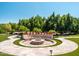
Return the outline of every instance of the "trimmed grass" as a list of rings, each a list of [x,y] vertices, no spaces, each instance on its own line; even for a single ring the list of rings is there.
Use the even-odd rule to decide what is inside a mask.
[[[54,45],[42,46],[37,47],[27,46],[22,45],[18,42],[23,41],[20,39],[13,42],[13,43],[20,46],[24,47],[33,48],[40,48],[51,47],[59,45],[62,43],[60,40],[54,39],[57,43]],[[52,41],[52,40],[51,39],[51,41]]]
[[[1,52],[0,51],[0,56],[15,56],[10,54],[9,54]]]
[[[77,35],[73,35],[61,36],[55,36],[56,38],[61,37],[68,37],[75,38],[79,38],[79,34],[75,34]]]
[[[8,39],[7,36],[8,38],[9,34],[0,34],[0,42],[4,41]],[[0,51],[0,56],[13,56],[13,55],[1,52]]]
[[[56,46],[61,44],[63,42],[57,39],[53,39],[57,42],[55,45],[52,46]]]
[[[8,39],[7,36],[8,38],[9,34],[0,34],[0,42],[1,42]]]
[[[70,35],[67,37],[79,37],[79,34],[75,34],[77,35]]]
[[[61,56],[79,56],[79,47],[74,51],[69,53],[58,55]],[[67,39],[75,42],[79,45],[79,38],[65,38]]]

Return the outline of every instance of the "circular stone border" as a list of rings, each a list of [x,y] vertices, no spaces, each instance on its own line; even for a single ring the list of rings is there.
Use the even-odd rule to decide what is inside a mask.
[[[22,44],[21,42],[23,42],[23,40],[19,39],[13,42],[15,45],[22,46],[22,47],[27,47],[27,48],[47,48],[47,47],[53,47],[54,46],[60,45],[62,42],[61,40],[58,40],[58,39],[54,39],[50,41],[53,42],[54,40],[55,44],[52,45],[46,45],[46,46],[37,46],[35,47],[35,46],[32,46],[30,45],[30,46],[26,46]],[[21,44],[20,44],[21,43]]]

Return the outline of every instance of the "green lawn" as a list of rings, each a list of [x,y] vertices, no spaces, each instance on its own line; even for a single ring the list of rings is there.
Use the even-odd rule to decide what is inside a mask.
[[[10,35],[7,34],[0,34],[0,42],[1,42],[8,39],[7,37]]]
[[[74,37],[79,38],[79,34],[75,34],[77,35],[73,35],[61,36],[55,36],[56,38],[59,37],[69,37],[76,38]]]
[[[79,34],[75,34],[77,35],[70,35],[67,37],[79,37]]]
[[[7,36],[8,38],[9,34],[0,34],[0,42],[1,42],[8,39]],[[0,52],[0,56],[14,56],[6,53]]]
[[[1,52],[0,51],[0,56],[15,56],[10,54],[9,54]]]

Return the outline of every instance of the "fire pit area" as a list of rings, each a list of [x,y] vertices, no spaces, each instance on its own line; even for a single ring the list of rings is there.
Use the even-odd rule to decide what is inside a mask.
[[[29,40],[27,41],[23,40],[19,42],[19,44],[25,47],[32,48],[38,48],[49,47],[55,45],[57,42],[54,40],[50,41],[46,41],[43,39],[40,41],[35,41],[35,39],[31,40]]]
[[[50,33],[46,32],[25,32],[27,33],[23,33],[22,38],[23,36],[23,40],[19,43],[22,45],[28,47],[43,47],[53,45],[57,43],[53,40],[52,39],[54,34],[55,36],[55,33],[48,32]]]
[[[30,44],[35,45],[40,45],[44,43],[44,39],[36,38],[31,40]]]

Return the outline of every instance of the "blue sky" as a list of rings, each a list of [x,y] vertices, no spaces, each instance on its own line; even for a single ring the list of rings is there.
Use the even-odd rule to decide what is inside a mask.
[[[75,2],[72,3],[64,2],[65,3],[61,2],[56,3],[58,2],[50,2],[52,3],[48,2],[39,2],[41,3],[37,2],[0,2],[0,23],[14,22],[18,22],[19,19],[25,18],[29,18],[38,14],[41,16],[49,17],[47,16],[50,16],[54,11],[56,14],[60,14],[61,15],[69,13],[73,16],[79,17],[79,10],[78,6],[79,8],[79,3]]]

